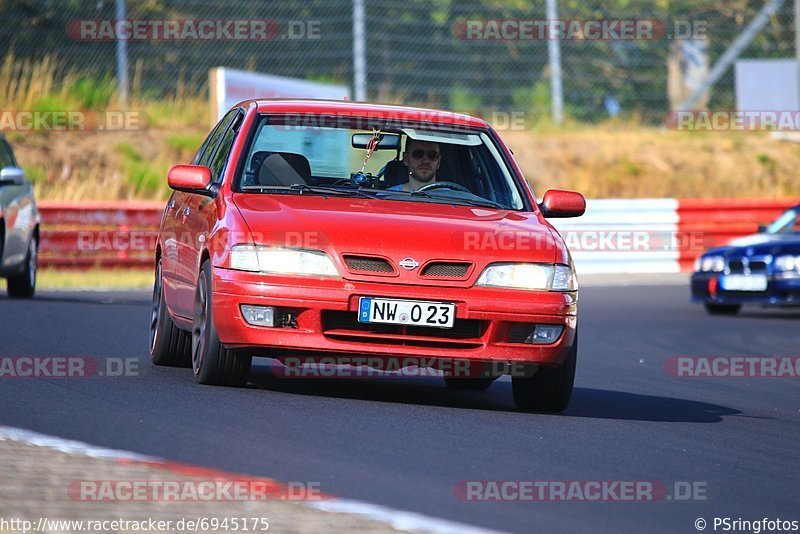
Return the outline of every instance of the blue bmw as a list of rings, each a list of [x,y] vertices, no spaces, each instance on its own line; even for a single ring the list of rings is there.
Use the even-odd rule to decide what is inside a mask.
[[[766,306],[800,306],[800,204],[788,210],[759,233],[734,240],[728,245],[707,250],[696,262],[691,280],[692,300],[702,302],[709,313],[732,315],[739,312],[743,304],[752,304]]]

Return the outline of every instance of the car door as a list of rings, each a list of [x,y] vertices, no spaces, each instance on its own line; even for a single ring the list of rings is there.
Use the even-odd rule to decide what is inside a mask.
[[[186,263],[194,267],[192,273],[195,288],[200,269],[200,260],[208,238],[218,218],[215,200],[207,195],[189,194],[184,209],[185,220],[184,225],[186,234],[193,236],[193,246],[191,250],[192,259]],[[223,134],[215,151],[208,163],[211,173],[212,183],[217,184],[221,183],[238,129],[244,116],[243,112],[235,115]]]
[[[0,202],[4,224],[4,243],[2,243],[2,266],[6,269],[16,267],[24,262],[28,249],[28,241],[33,230],[34,218],[31,185],[26,181],[21,185],[11,184],[0,185]],[[17,167],[17,163],[9,146],[4,139],[0,139],[0,169],[8,167]]]
[[[196,207],[196,201],[192,202],[192,197],[199,196],[177,191],[168,204],[165,224],[170,223],[166,235],[174,241],[170,246],[173,259],[168,264],[169,274],[165,276],[165,285],[169,294],[167,298],[168,305],[174,314],[189,318],[193,316],[193,307],[196,278],[196,243],[198,236],[191,229],[196,225],[189,222],[189,216]],[[196,165],[209,166],[224,133],[236,114],[235,110],[225,115],[208,136],[192,163]]]

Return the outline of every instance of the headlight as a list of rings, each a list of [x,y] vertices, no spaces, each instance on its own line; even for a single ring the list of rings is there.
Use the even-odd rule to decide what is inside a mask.
[[[699,265],[699,271],[708,272],[720,272],[724,271],[725,267],[725,260],[723,256],[713,255],[711,256],[705,256],[700,258]]]
[[[236,245],[231,249],[230,264],[232,269],[259,272],[320,276],[340,276],[338,271],[329,256],[321,251],[290,249],[251,245]]]
[[[800,256],[785,255],[776,257],[774,261],[776,271],[791,271],[796,270],[800,271]]]
[[[577,281],[573,271],[568,265],[539,264],[531,263],[507,263],[505,264],[494,264],[487,267],[477,281],[476,285],[519,289],[538,290],[572,291],[577,289]]]

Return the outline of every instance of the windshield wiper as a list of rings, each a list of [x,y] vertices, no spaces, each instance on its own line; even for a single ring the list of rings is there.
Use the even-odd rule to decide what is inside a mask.
[[[289,186],[263,186],[259,185],[249,186],[242,186],[242,190],[247,191],[253,191],[287,193],[292,193],[301,194],[306,193],[326,195],[351,196],[358,196],[371,199],[377,198],[376,195],[369,193],[363,189],[349,188],[345,188],[330,186],[310,186],[306,184],[293,184]]]
[[[416,190],[411,192],[395,191],[390,191],[393,193],[403,193],[409,196],[430,199],[449,204],[457,204],[484,207],[489,207],[499,209],[506,209],[505,207],[493,201],[477,197],[480,199],[471,199],[467,198],[441,195],[433,195],[425,191]]]

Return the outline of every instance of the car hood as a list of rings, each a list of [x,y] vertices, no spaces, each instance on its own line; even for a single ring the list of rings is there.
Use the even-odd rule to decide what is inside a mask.
[[[705,254],[714,253],[720,253],[728,255],[758,256],[769,255],[775,256],[785,254],[792,254],[796,255],[800,254],[800,235],[796,234],[775,234],[759,233],[731,240],[727,246],[710,250]]]
[[[242,194],[233,195],[234,201],[257,242],[279,246],[324,250],[337,259],[342,268],[341,254],[357,254],[386,257],[395,264],[406,258],[412,258],[421,265],[430,260],[457,260],[473,262],[480,270],[485,264],[501,261],[554,262],[558,251],[564,245],[555,240],[549,226],[541,222],[534,213],[488,208],[417,202],[328,197],[305,195]]]

